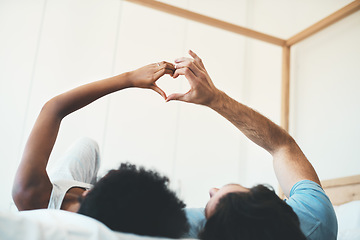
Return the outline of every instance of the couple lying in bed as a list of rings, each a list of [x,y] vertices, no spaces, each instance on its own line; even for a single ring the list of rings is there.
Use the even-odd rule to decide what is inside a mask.
[[[52,98],[43,106],[27,142],[22,159],[17,172],[13,188],[13,199],[19,210],[47,208],[60,209],[79,213],[99,220],[113,230],[151,236],[159,236],[172,238],[189,237],[193,238],[226,240],[241,239],[337,239],[337,222],[332,205],[321,187],[318,177],[314,169],[292,137],[283,129],[252,109],[236,101],[215,87],[200,58],[194,52],[189,51],[191,58],[180,58],[175,60],[175,64],[164,62],[147,65],[139,69],[106,79],[84,85]],[[262,185],[247,188],[237,184],[228,184],[219,189],[214,188],[210,190],[210,199],[204,209],[187,209],[184,204],[168,187],[168,179],[154,171],[150,171],[130,164],[122,164],[119,168],[110,171],[97,182],[97,173],[100,163],[97,143],[85,138],[75,143],[48,174],[46,168],[50,154],[54,145],[62,119],[69,114],[108,94],[131,87],[146,88],[156,91],[167,101],[175,100],[207,106],[215,111],[231,122],[247,137],[272,155],[274,169],[279,182],[288,200],[282,201],[270,187]],[[156,85],[156,81],[166,73],[175,78],[183,74],[190,83],[191,89],[185,94],[174,93],[168,96]]]

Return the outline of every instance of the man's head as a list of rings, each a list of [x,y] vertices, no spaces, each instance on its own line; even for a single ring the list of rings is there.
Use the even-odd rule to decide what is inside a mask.
[[[168,178],[161,176],[156,171],[148,171],[130,164],[122,164],[118,170],[112,170],[105,176],[97,182],[91,191],[83,199],[78,213],[86,215],[96,219],[102,222],[113,230],[151,236],[157,236],[177,238],[187,231],[188,225],[184,210],[185,205],[168,187]]]
[[[200,238],[206,240],[231,240],[242,239],[247,240],[254,239],[252,240],[290,239],[306,239],[300,229],[298,217],[294,212],[291,207],[278,197],[273,190],[263,185],[258,185],[249,189],[237,184],[229,184],[220,189],[210,189],[210,199],[205,210],[207,221],[204,230],[200,233]]]

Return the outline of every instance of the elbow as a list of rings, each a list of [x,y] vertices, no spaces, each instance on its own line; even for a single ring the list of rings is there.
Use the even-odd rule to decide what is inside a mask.
[[[291,135],[287,134],[285,136],[284,135],[280,144],[279,143],[280,147],[282,147],[291,148],[295,146],[296,145],[297,145],[295,141]]]
[[[46,114],[50,113],[51,115],[56,116],[61,119],[65,117],[64,111],[62,105],[59,101],[57,97],[55,97],[51,99],[44,104],[41,110],[41,113],[44,114],[44,113]]]
[[[19,211],[30,210],[38,209],[47,208],[47,204],[43,200],[42,193],[40,193],[37,189],[32,187],[30,188],[26,188],[19,185],[14,185],[12,191],[12,198],[16,206]]]
[[[59,111],[58,108],[59,108],[58,104],[59,105],[57,100],[55,96],[54,98],[51,99],[46,102],[43,106],[41,110],[41,112],[42,112],[57,111],[55,110]]]
[[[14,184],[13,188],[12,189],[12,198],[15,204],[19,211],[26,210],[27,210],[27,206],[26,205],[29,201],[30,198],[31,200],[31,197],[29,197],[29,191],[26,191],[23,187]]]
[[[277,154],[278,152],[287,151],[291,151],[291,149],[298,148],[296,141],[288,134],[286,133],[287,134],[282,134],[282,135],[277,137],[275,142],[273,142],[272,147],[269,152],[273,155]]]
[[[288,137],[282,140],[272,152],[271,154],[272,154],[273,156],[281,154],[280,155],[286,154],[293,153],[301,151],[295,140],[289,135],[288,136]]]

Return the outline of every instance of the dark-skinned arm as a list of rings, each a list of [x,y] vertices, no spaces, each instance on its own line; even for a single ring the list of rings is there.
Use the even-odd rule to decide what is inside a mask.
[[[159,93],[162,97],[166,98],[165,93],[156,85],[156,81],[165,74],[172,75],[175,70],[173,64],[162,62],[157,64],[151,64],[131,72],[124,73],[116,76],[84,85],[59,95],[48,101],[43,107],[38,117],[27,141],[23,155],[15,177],[12,194],[14,202],[19,210],[27,210],[43,208],[47,208],[52,189],[52,185],[46,171],[46,167],[52,150],[56,140],[62,119],[73,112],[108,94],[127,88],[134,87],[151,89]]]

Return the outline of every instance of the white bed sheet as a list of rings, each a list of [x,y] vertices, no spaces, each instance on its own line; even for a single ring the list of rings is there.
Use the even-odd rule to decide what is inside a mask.
[[[0,239],[3,240],[62,240],[66,239],[73,240],[150,240],[171,240],[167,238],[159,238],[140,236],[132,234],[122,233],[113,231],[97,220],[79,214],[58,210],[51,210],[43,209],[41,210],[37,210],[18,212],[0,212]]]
[[[354,229],[360,229],[360,201],[351,201],[353,202],[346,203],[342,205],[338,206],[334,206],[338,221],[339,232],[342,231]]]
[[[334,206],[334,207],[338,222],[338,240],[360,240],[360,201],[354,201],[338,206]]]
[[[79,214],[58,210],[51,210],[43,209],[39,210],[16,212],[0,212],[0,240],[62,240],[66,239],[73,240],[142,240],[172,240],[165,238],[144,237],[132,234],[121,233],[113,231],[97,220]],[[354,201],[340,206],[334,206],[338,221],[339,229],[338,240],[360,240],[360,201]]]

